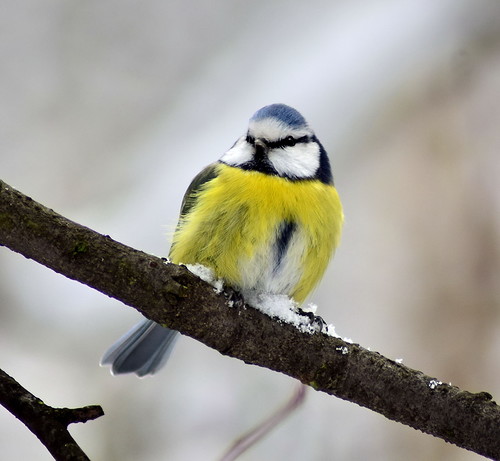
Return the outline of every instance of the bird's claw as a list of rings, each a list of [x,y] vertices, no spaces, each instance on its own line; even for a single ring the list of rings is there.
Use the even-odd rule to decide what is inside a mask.
[[[298,310],[298,314],[300,315],[308,318],[311,325],[316,326],[317,326],[319,331],[321,331],[328,326],[327,325],[327,324],[321,316],[316,316],[313,312],[307,311],[302,310],[304,309],[299,308]]]

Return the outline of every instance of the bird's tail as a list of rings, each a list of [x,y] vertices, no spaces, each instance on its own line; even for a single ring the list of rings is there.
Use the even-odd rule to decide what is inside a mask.
[[[145,320],[135,326],[128,332],[114,343],[105,353],[101,361],[101,365],[111,365],[111,370],[113,374],[135,373],[141,377],[149,374],[153,374],[161,368],[166,362],[172,350],[178,335],[177,331],[168,329],[150,320]]]

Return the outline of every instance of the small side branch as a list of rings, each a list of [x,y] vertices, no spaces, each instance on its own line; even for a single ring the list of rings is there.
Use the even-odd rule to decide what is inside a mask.
[[[327,335],[303,333],[293,326],[281,323],[246,305],[228,302],[228,298],[181,266],[165,263],[162,259],[131,248],[67,219],[33,200],[0,181],[0,244],[38,262],[67,277],[85,284],[136,309],[146,317],[189,336],[226,355],[291,376],[315,389],[364,406],[393,420],[430,434],[487,457],[500,460],[500,408],[488,393],[473,394],[440,381],[359,346]]]
[[[67,430],[68,425],[72,423],[84,422],[98,418],[104,414],[101,406],[89,406],[75,409],[50,407],[23,387],[13,378],[0,369],[0,404],[28,427],[37,437],[57,461],[89,461],[89,459]]]

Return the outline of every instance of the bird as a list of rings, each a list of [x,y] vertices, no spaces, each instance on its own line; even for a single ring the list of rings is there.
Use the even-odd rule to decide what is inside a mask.
[[[214,275],[245,298],[246,292],[286,295],[301,305],[321,279],[339,243],[344,219],[342,205],[334,183],[330,162],[326,151],[305,119],[297,110],[287,105],[278,103],[262,107],[250,118],[247,130],[219,160],[207,166],[192,180],[183,198],[178,224],[172,238],[169,260],[176,264],[200,264],[212,270]],[[103,356],[100,365],[111,365],[112,374],[134,373],[140,377],[157,372],[167,361],[178,335],[176,331],[145,319],[114,343]]]

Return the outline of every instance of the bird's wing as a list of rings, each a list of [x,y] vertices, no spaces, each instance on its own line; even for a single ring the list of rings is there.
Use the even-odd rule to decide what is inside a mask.
[[[189,212],[196,202],[197,199],[196,194],[201,188],[204,184],[218,176],[218,167],[220,164],[218,161],[209,165],[202,170],[192,181],[188,187],[184,195],[181,207],[180,215],[179,219],[185,216]]]

